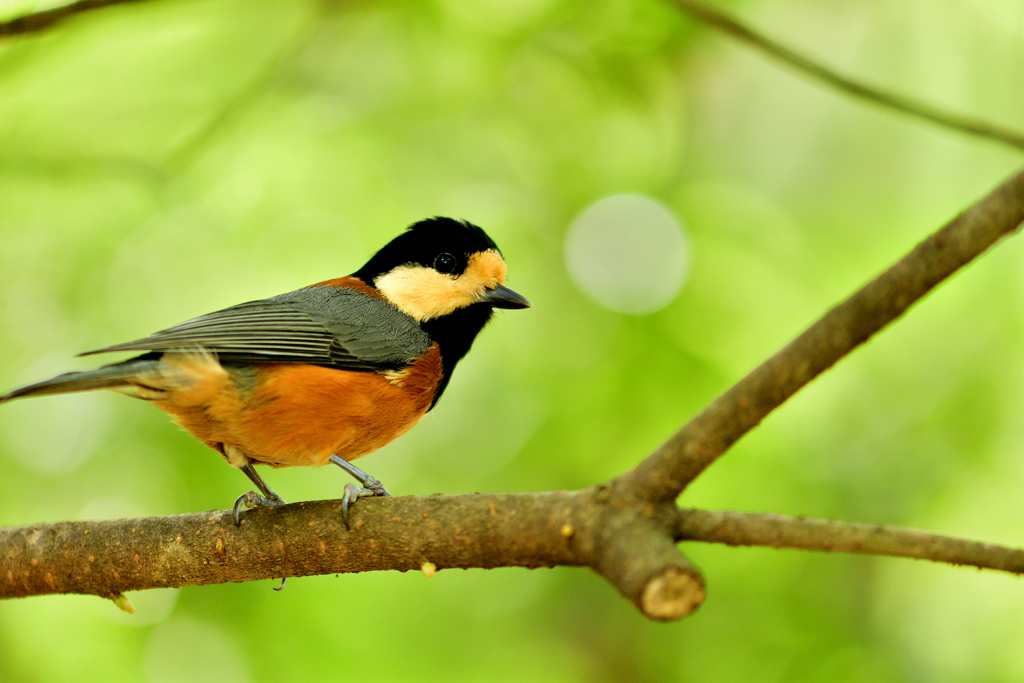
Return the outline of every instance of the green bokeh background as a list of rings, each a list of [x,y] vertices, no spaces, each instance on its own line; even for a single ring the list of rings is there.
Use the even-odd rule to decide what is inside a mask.
[[[1021,154],[849,99],[802,78],[655,1],[481,0],[359,3],[217,0],[163,0],[93,12],[35,36],[0,40],[0,390],[94,363],[73,353],[140,336],[200,313],[351,272],[406,224],[433,214],[463,216],[485,227],[506,252],[512,286],[535,302],[531,311],[504,313],[483,333],[437,409],[409,434],[361,462],[398,494],[524,491],[587,486],[630,468],[693,413],[834,304],[1017,168]],[[651,624],[599,577],[577,569],[383,573],[295,579],[279,594],[266,582],[134,593],[134,616],[94,597],[46,597],[0,603],[0,681],[772,681],[1018,681],[1024,679],[1024,584],[1012,577],[905,560],[689,544],[685,549],[708,575],[709,599],[690,619]],[[1017,545],[1024,543],[1024,242],[1014,237],[956,277],[766,420],[686,492],[683,504],[899,524]],[[227,507],[249,483],[142,401],[101,393],[18,402],[0,407],[0,525],[177,513]],[[848,73],[950,109],[1024,128],[1024,4],[999,0],[776,0],[728,4],[758,27]],[[661,201],[685,227],[692,267],[684,289],[668,307],[642,318],[607,311],[573,285],[562,250],[572,218],[595,201],[624,191]],[[347,478],[335,470],[271,471],[271,483],[289,500],[337,497]],[[32,3],[0,4],[12,16]]]

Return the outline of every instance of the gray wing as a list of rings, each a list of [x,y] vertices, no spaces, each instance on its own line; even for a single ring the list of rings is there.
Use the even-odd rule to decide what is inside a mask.
[[[428,350],[433,342],[416,321],[385,301],[352,289],[324,285],[305,288],[267,299],[245,303],[208,314],[155,333],[143,339],[87,352],[80,355],[120,351],[187,351],[199,348],[214,352],[221,361],[250,362],[305,363],[354,370],[381,370],[402,368]]]

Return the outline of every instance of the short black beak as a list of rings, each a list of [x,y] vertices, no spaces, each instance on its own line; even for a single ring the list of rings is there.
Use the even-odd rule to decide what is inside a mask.
[[[485,291],[483,295],[480,299],[480,302],[491,304],[494,308],[515,309],[531,308],[531,303],[523,296],[511,289],[502,285],[498,285],[495,289]]]

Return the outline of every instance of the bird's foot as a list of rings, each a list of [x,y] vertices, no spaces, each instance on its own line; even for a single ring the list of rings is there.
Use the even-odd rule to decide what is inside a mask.
[[[283,498],[275,494],[275,497],[271,498],[259,494],[251,490],[237,498],[233,508],[233,517],[236,527],[240,526],[241,520],[240,514],[243,506],[248,509],[263,506],[277,506],[286,504]]]
[[[356,479],[360,485],[350,484],[345,485],[342,501],[342,515],[346,528],[350,530],[349,521],[349,508],[357,499],[364,497],[380,497],[391,496],[381,481],[336,455],[331,455],[329,460],[343,469]]]
[[[379,497],[390,496],[390,494],[379,480],[371,477],[365,487],[352,483],[346,484],[341,502],[341,509],[343,520],[347,529],[350,529],[349,518],[349,507],[358,499],[364,497]]]

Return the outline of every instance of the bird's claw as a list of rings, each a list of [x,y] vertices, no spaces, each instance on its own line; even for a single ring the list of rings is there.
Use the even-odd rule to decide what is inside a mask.
[[[232,510],[234,522],[236,527],[240,527],[241,519],[240,514],[243,506],[248,509],[261,506],[275,506],[287,504],[279,495],[275,498],[269,498],[256,493],[257,492],[251,490],[238,497],[235,503]],[[285,586],[288,579],[284,576],[278,586],[274,587],[274,591],[281,591]]]
[[[381,497],[390,496],[390,494],[379,480],[371,477],[367,482],[367,487],[362,487],[353,483],[346,484],[341,502],[341,509],[342,515],[346,528],[350,530],[349,515],[349,508],[358,499],[364,497]]]
[[[381,481],[369,475],[363,486],[363,491],[368,491],[370,495],[377,497],[388,497],[391,495],[387,490]],[[352,483],[347,486],[354,486]]]
[[[241,520],[240,514],[243,506],[248,509],[261,506],[275,506],[287,504],[279,495],[275,498],[268,498],[251,490],[238,497],[232,509],[234,522],[236,527],[240,526]]]

